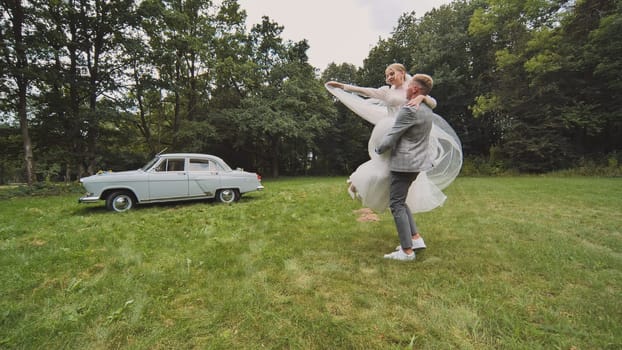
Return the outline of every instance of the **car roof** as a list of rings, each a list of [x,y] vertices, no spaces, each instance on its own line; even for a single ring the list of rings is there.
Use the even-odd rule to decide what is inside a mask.
[[[227,164],[223,159],[217,156],[209,154],[193,153],[167,153],[165,154],[161,154],[156,156],[159,157],[163,157],[168,158],[175,157],[206,158],[221,162]]]

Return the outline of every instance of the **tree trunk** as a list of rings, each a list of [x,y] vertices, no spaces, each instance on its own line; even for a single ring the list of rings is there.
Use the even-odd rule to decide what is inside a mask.
[[[278,140],[278,136],[275,136],[272,141],[271,162],[271,170],[273,179],[274,178],[278,178],[279,176],[279,146],[280,142]]]
[[[25,86],[19,88],[19,104],[18,111],[20,122],[20,126],[22,137],[24,152],[24,161],[26,177],[26,180],[29,186],[30,186],[36,181],[35,174],[31,138],[30,140],[26,106],[26,90]],[[19,85],[26,85],[23,83]]]
[[[86,154],[87,166],[87,170],[88,174],[94,174],[97,160],[97,140],[99,136],[100,129],[99,128],[99,120],[97,108],[97,87],[99,58],[99,49],[96,47],[94,51],[94,64],[89,67],[90,71],[89,90],[89,109],[87,141],[87,150]]]
[[[13,1],[12,15],[13,32],[15,43],[15,51],[16,59],[14,77],[18,87],[18,98],[17,113],[19,117],[24,153],[24,160],[26,179],[29,186],[36,182],[35,175],[32,147],[29,131],[27,113],[27,91],[29,82],[26,76],[26,72],[28,68],[28,63],[25,50],[25,44],[23,38],[22,30],[25,18],[23,6],[21,1]]]

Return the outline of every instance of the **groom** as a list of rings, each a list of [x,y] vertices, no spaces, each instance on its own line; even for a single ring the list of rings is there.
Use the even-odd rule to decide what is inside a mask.
[[[433,112],[427,105],[422,103],[417,107],[404,106],[398,113],[394,124],[392,128],[375,151],[379,155],[391,149],[390,168],[391,172],[390,195],[390,207],[396,226],[401,246],[394,252],[384,255],[384,258],[405,261],[414,260],[413,239],[419,235],[411,211],[405,203],[409,188],[420,172],[430,170],[433,166],[429,150],[429,137],[433,121]],[[417,74],[412,77],[407,89],[407,99],[409,100],[419,95],[428,95],[433,85],[433,79],[427,74]]]

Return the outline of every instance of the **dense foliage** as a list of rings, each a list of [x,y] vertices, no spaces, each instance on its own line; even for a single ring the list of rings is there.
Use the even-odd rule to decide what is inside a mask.
[[[330,78],[366,86],[383,86],[385,65],[401,61],[414,72],[427,72],[436,79],[433,94],[440,103],[436,111],[448,119],[462,139],[466,157],[498,168],[537,173],[583,165],[588,160],[618,166],[622,147],[622,105],[620,77],[622,73],[622,1],[618,0],[458,0],[420,16],[408,12],[400,18],[391,37],[379,41],[360,68],[347,63],[328,65],[321,74],[307,62],[308,41],[291,42],[280,37],[284,28],[267,17],[246,30],[246,13],[235,0],[111,0],[0,0],[0,183],[45,180],[70,180],[104,169],[120,170],[139,166],[158,151],[217,153],[231,164],[269,176],[309,174],[347,174],[367,158],[366,147],[370,126],[330,98],[322,84]]]

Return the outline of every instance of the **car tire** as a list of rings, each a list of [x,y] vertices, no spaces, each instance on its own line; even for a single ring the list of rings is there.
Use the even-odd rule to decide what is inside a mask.
[[[115,191],[110,194],[106,199],[106,205],[107,209],[117,212],[123,212],[129,210],[134,206],[135,202],[134,196],[130,192],[126,191]]]
[[[217,194],[217,198],[220,202],[225,203],[232,203],[239,200],[240,196],[239,191],[236,189],[220,189]]]

